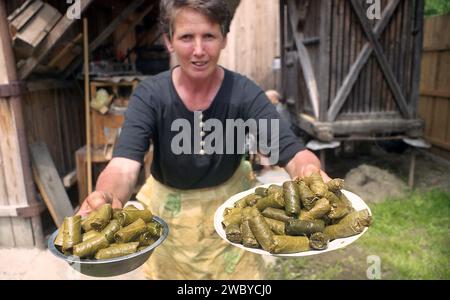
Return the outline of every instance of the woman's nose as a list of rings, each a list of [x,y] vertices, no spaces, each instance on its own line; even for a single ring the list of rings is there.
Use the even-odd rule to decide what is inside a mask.
[[[197,39],[196,38],[194,47],[194,51],[193,55],[196,56],[202,56],[204,53],[204,45],[201,39]]]

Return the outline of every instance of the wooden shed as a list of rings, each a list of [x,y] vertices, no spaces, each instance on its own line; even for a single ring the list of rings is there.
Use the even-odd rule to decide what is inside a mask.
[[[0,0],[0,247],[23,247],[44,246],[44,235],[42,221],[43,212],[48,210],[46,222],[52,219],[56,226],[60,225],[64,216],[71,215],[85,194],[86,181],[90,171],[97,174],[109,159],[116,134],[123,120],[124,106],[115,106],[106,113],[98,113],[92,106],[97,90],[105,89],[116,96],[117,103],[127,103],[123,90],[131,91],[136,85],[136,80],[143,80],[140,75],[149,76],[169,68],[169,56],[162,44],[160,30],[158,24],[159,0],[79,0],[70,2],[57,0]],[[89,59],[90,80],[83,89],[83,49],[88,49]],[[228,4],[233,14],[241,0],[229,0]],[[85,155],[91,158],[92,168],[86,161]],[[92,138],[86,148],[87,135]],[[91,155],[86,154],[86,149],[90,149]],[[82,34],[85,27],[88,34]],[[89,102],[85,101],[85,91]],[[87,124],[86,118],[93,122]],[[88,43],[84,48],[83,41]]]
[[[419,92],[420,62],[422,44],[423,0],[387,0],[373,1],[380,3],[380,19],[372,19],[368,12],[371,5],[364,0],[281,0],[280,18],[281,22],[282,68],[282,81],[283,93],[300,127],[316,138],[322,141],[353,139],[393,138],[404,136],[417,137],[422,135],[423,123],[417,116]]]

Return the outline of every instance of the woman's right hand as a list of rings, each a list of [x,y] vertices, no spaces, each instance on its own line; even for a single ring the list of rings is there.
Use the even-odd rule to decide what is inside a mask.
[[[116,197],[111,194],[112,193],[101,191],[93,191],[83,202],[80,208],[76,214],[83,216],[88,215],[92,211],[98,208],[104,204],[109,203],[111,204],[113,209],[116,208],[122,208],[123,206],[120,200]]]

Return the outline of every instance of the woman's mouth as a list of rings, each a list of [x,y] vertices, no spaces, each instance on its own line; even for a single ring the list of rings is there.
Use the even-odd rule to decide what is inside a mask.
[[[198,68],[201,68],[207,65],[207,62],[192,62],[193,65]]]

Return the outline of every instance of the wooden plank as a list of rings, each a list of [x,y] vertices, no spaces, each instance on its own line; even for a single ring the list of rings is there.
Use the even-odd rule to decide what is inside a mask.
[[[399,109],[404,117],[408,118],[411,113],[407,105],[403,94],[392,70],[391,66],[388,62],[385,56],[378,40],[374,35],[360,4],[357,0],[351,0],[351,3],[354,8],[354,10],[358,17],[365,33],[374,48],[374,52],[389,86],[393,94]],[[417,62],[420,63],[420,60]],[[419,83],[417,80],[417,84]],[[419,76],[420,79],[420,73]]]
[[[412,72],[411,89],[411,96],[410,115],[413,117],[417,116],[417,112],[416,108],[419,100],[420,74],[421,58],[423,43],[423,26],[424,4],[424,0],[416,0],[415,24],[415,28],[418,30],[415,36],[413,43],[414,47]]]
[[[438,55],[438,67],[436,75],[436,83],[435,90],[450,93],[450,51],[445,51],[447,52],[439,52]]]
[[[26,63],[18,71],[19,75],[18,77],[22,80],[26,79],[46,56],[53,48],[63,35],[67,31],[71,25],[75,23],[76,19],[71,19],[64,17],[62,17],[45,38],[42,42],[37,52],[32,57],[28,58]],[[92,0],[80,0],[80,14],[94,1]]]
[[[44,5],[43,1],[37,0],[31,3],[28,1],[17,10],[15,12],[13,17],[9,20],[10,24],[10,31],[13,37],[15,36],[17,32],[21,30],[22,28]]]
[[[319,60],[320,66],[319,68],[320,72],[318,76],[318,81],[320,86],[319,93],[319,97],[321,101],[319,108],[319,121],[327,121],[327,113],[326,115],[330,93],[329,95],[330,77],[330,71],[331,39],[331,19],[330,17],[332,9],[332,1],[321,0],[320,3],[320,47]]]
[[[68,197],[46,145],[42,143],[36,143],[30,146],[32,158],[34,178],[41,194],[48,208],[53,219],[57,226],[61,225],[65,217],[73,215],[74,212]]]
[[[121,34],[116,38],[114,42],[119,51],[120,51],[120,45],[128,35],[132,32],[134,32],[135,28],[151,10],[154,8],[155,4],[153,3],[146,7],[136,16],[132,18],[132,22],[129,24],[123,24],[126,26],[123,31],[119,33]],[[130,44],[128,44],[124,47],[130,48]],[[136,40],[135,43],[137,42]]]
[[[358,55],[355,61],[352,65],[350,69],[332,102],[328,111],[328,120],[331,121],[335,120],[337,115],[341,109],[347,99],[349,94],[357,79],[363,67],[366,63],[370,56],[373,50],[371,42],[366,42],[361,51]],[[386,27],[400,0],[392,0],[385,9],[382,14],[382,18],[376,25],[373,31],[373,36],[376,40],[381,33]]]
[[[431,90],[420,90],[420,96],[441,97],[439,98],[450,98],[450,91]]]
[[[10,23],[21,13],[30,5],[30,3],[34,2],[36,0],[26,0],[23,4],[12,12],[7,18],[8,23]]]
[[[433,125],[431,131],[430,137],[434,139],[439,140],[443,142],[445,141],[446,134],[445,130],[447,126],[447,120],[449,116],[448,105],[450,101],[444,99],[437,98],[435,101],[435,107],[433,113]]]
[[[2,165],[0,165],[5,175],[6,190],[8,205],[21,205],[34,204],[35,200],[34,195],[34,189],[30,173],[28,153],[21,101],[20,97],[11,97],[7,98],[0,98],[0,156],[2,156]],[[10,34],[8,28],[5,5],[5,1],[0,1],[0,69],[0,84],[6,84],[17,80],[15,65],[15,61],[11,44]],[[8,221],[13,234],[14,246],[41,246],[43,239],[39,215],[31,218],[34,221],[32,225],[30,218],[6,218],[7,221],[2,221],[2,226],[8,226]],[[1,238],[0,243],[5,242]],[[5,243],[10,244],[10,240]]]
[[[303,74],[307,88],[308,93],[310,102],[312,106],[314,115],[317,119],[319,116],[319,105],[320,101],[319,96],[315,75],[312,67],[311,62],[308,51],[301,41],[302,38],[300,34],[297,30],[298,19],[297,21],[293,13],[297,12],[293,1],[288,1],[288,9],[291,13],[290,18],[290,23],[294,38],[295,44],[297,48],[298,56],[300,65],[302,69]]]
[[[47,4],[44,5],[34,17],[28,22],[26,27],[21,31],[18,32],[14,37],[14,48],[16,53],[23,57],[27,57],[31,55],[48,33],[51,30],[61,17],[61,15],[58,10]]]
[[[108,25],[89,45],[89,53],[91,53],[101,45],[116,29],[126,18],[142,4],[146,0],[137,0],[132,2]],[[69,67],[65,73],[65,79],[82,63],[83,57],[81,56],[75,60]]]
[[[429,97],[421,97],[421,99],[419,102],[419,107],[418,111],[419,117],[423,119],[425,124],[425,128],[424,132],[425,136],[429,136],[430,131],[430,127],[432,120],[432,105],[433,99]]]

